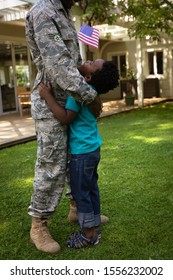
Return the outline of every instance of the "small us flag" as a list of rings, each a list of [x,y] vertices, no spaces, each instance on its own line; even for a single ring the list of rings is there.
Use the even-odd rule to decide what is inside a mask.
[[[88,45],[92,46],[96,48],[98,48],[99,40],[99,30],[90,26],[89,26],[85,24],[84,23],[81,27],[80,32],[79,30],[78,36],[79,40]]]

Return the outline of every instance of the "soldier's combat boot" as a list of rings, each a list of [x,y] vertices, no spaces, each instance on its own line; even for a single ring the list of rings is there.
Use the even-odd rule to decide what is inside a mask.
[[[48,253],[58,253],[60,250],[61,249],[59,244],[54,240],[53,239],[50,234],[47,225],[47,220],[45,219],[36,218],[32,217],[32,224],[30,232],[30,236],[31,242],[35,245],[38,250]]]
[[[76,203],[75,200],[71,199],[70,202],[70,209],[69,213],[68,218],[69,223],[73,223],[78,222],[78,218],[77,213]],[[103,215],[101,215],[101,224],[106,224],[109,220],[109,218],[107,216]]]

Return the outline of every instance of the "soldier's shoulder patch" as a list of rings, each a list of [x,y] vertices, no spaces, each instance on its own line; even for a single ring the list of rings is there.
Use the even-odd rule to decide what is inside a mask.
[[[51,40],[60,41],[63,39],[61,38],[60,34],[56,33],[58,34],[48,34],[48,36]]]

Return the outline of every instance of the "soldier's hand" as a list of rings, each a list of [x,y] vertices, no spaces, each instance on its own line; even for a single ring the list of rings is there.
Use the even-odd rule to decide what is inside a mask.
[[[45,84],[41,82],[38,87],[38,91],[41,98],[45,100],[50,97],[51,94],[52,96],[52,87],[50,83],[47,83],[45,86]]]
[[[96,118],[98,118],[102,112],[103,105],[102,102],[101,98],[99,96],[95,96],[97,97],[88,105],[91,111]]]

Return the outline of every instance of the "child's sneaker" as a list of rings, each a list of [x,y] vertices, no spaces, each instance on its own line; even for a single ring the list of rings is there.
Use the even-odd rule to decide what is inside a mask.
[[[85,233],[81,231],[77,231],[79,232],[74,232],[71,236],[69,240],[68,240],[66,244],[67,246],[67,247],[71,248],[80,249],[88,246],[89,245],[96,245],[98,244],[100,239],[98,234],[97,234],[94,236],[90,238],[86,237]]]

